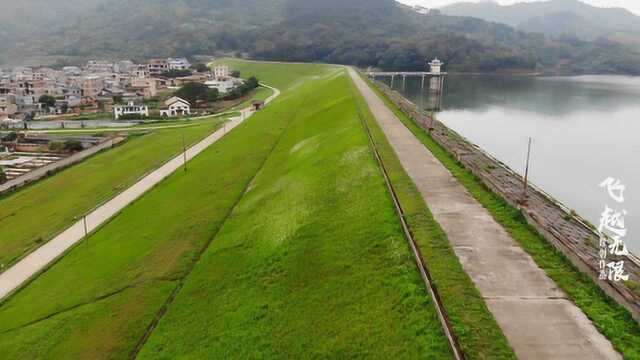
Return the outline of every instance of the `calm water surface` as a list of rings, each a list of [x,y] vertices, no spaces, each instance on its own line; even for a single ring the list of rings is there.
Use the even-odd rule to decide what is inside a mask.
[[[437,116],[440,120],[522,174],[524,170],[527,138],[533,137],[532,163],[529,177],[534,183],[597,225],[605,206],[627,211],[626,227],[629,231],[625,241],[634,254],[640,254],[640,77],[608,76],[548,77],[501,76],[448,76],[442,110]],[[618,205],[598,184],[609,177],[619,178],[627,187],[624,204]],[[421,96],[420,83],[417,79],[408,80],[403,91],[401,81],[396,80],[395,88],[417,104],[428,105],[429,99]]]

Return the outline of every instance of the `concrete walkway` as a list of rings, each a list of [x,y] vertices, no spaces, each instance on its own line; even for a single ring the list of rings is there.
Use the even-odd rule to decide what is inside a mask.
[[[601,335],[580,309],[567,299],[565,295],[518,244],[467,191],[451,174],[403,124],[358,75],[353,69],[349,68],[349,72],[398,156],[403,166],[418,188],[437,221],[446,233],[460,261],[482,295],[519,359],[544,359],[581,360],[622,359],[605,337]]]
[[[0,275],[0,301],[20,288],[23,284],[36,275],[49,264],[62,255],[69,249],[84,238],[84,223],[82,219],[66,230],[27,256]],[[91,212],[86,217],[88,232],[92,231],[104,223],[171,174],[183,167],[184,154],[183,152],[159,168],[149,174],[120,194]],[[241,116],[234,118],[223,127],[187,150],[186,155],[188,161],[195,157],[255,113],[248,108],[241,111]],[[281,94],[278,90],[270,87],[275,93],[264,103],[269,103]]]

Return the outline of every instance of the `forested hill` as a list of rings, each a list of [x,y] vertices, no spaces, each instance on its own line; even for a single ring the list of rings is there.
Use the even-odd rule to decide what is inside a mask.
[[[42,20],[33,19],[31,26],[17,26],[15,21],[0,31],[0,39],[20,39],[19,42],[6,41],[0,44],[0,56],[12,53],[56,55],[73,60],[102,57],[143,59],[158,56],[186,56],[227,51],[235,51],[259,59],[331,62],[394,69],[423,70],[425,59],[437,56],[446,62],[450,71],[484,72],[501,71],[530,71],[600,73],[640,73],[640,55],[617,43],[605,40],[551,39],[540,34],[529,34],[504,25],[473,18],[445,16],[436,12],[425,16],[391,0],[159,0],[93,0],[81,5],[75,0],[73,10],[58,18],[47,16],[49,9],[71,0],[45,1],[37,0]],[[34,26],[41,21],[48,26]],[[0,0],[1,5],[10,0]]]
[[[463,2],[447,6],[441,9],[445,15],[474,17],[489,21],[504,23],[525,31],[543,33],[548,35],[565,36],[573,36],[584,39],[595,39],[599,37],[609,37],[616,40],[616,34],[624,34],[628,36],[640,38],[640,17],[623,8],[605,8],[595,7],[578,0],[549,0],[537,2],[522,2],[510,5],[502,5],[489,1],[477,3]]]

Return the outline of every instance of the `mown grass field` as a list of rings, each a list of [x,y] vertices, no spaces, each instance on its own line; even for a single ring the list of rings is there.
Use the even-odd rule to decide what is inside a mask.
[[[75,248],[26,287],[0,305],[0,347],[4,359],[37,358],[127,358],[172,292],[184,283],[176,301],[143,349],[142,357],[227,358],[256,357],[309,357],[450,358],[449,350],[394,213],[393,207],[360,125],[348,80],[342,70],[320,65],[256,65],[270,70],[260,78],[284,91],[283,96],[194,159],[187,173],[176,172]],[[171,339],[173,330],[182,332],[180,337]]]
[[[491,191],[486,186],[434,140],[418,125],[389,100],[375,85],[371,84],[372,89],[376,92],[403,122],[443,164],[492,215],[523,248],[546,273],[590,319],[602,334],[608,338],[625,359],[640,359],[640,325],[632,318],[630,313],[605,294],[591,279],[573,266],[568,259],[527,223],[522,214],[498,195]]]
[[[27,253],[38,247],[74,222],[76,217],[81,215],[124,190],[136,181],[144,174],[158,167],[163,163],[182,151],[182,135],[187,144],[192,144],[207,136],[220,126],[224,119],[211,119],[188,128],[158,130],[142,136],[136,136],[125,143],[113,149],[99,153],[81,163],[68,168],[52,176],[0,198],[0,272],[8,267]]]
[[[299,111],[268,160],[185,283],[184,287],[140,354],[140,359],[207,358],[383,358],[387,359],[418,358],[447,359],[451,353],[401,230],[394,208],[370,149],[358,115],[357,103],[343,68],[334,75],[318,80],[313,87],[302,83],[295,93],[305,98]],[[267,65],[269,71],[284,71],[297,65]],[[268,77],[250,64],[243,71],[255,71],[263,78]]]

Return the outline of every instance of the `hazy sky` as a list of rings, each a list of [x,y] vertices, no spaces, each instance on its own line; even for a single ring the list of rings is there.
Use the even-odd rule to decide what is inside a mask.
[[[605,7],[623,7],[639,15],[640,15],[640,0],[581,0],[584,2],[594,6]],[[484,0],[397,0],[403,3],[411,5],[419,4],[430,8],[437,7],[459,2],[479,2]],[[541,1],[539,0],[495,0],[499,3],[505,5],[520,2],[528,2]]]

